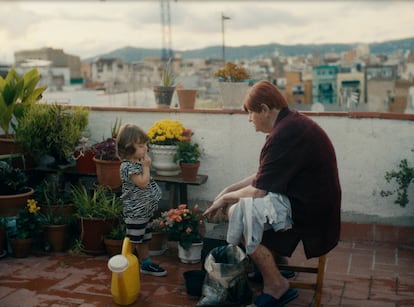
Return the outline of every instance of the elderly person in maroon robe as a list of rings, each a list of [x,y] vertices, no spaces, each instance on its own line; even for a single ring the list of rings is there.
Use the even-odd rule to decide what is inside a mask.
[[[256,173],[227,187],[218,195],[213,203],[204,213],[207,216],[215,213],[217,209],[226,210],[230,216],[247,200],[251,200],[250,208],[253,213],[253,225],[257,225],[256,212],[261,212],[266,203],[272,210],[265,209],[265,212],[284,212],[283,208],[288,208],[286,216],[282,213],[282,217],[287,221],[285,229],[276,231],[267,225],[260,227],[252,226],[255,238],[244,238],[243,242],[253,242],[247,252],[260,271],[263,277],[263,293],[255,301],[256,306],[281,306],[297,297],[297,289],[289,289],[289,281],[281,275],[274,260],[274,254],[290,257],[300,241],[302,241],[307,258],[318,257],[327,253],[336,246],[339,240],[340,228],[341,189],[339,181],[337,163],[334,148],[328,136],[320,126],[308,117],[296,111],[289,109],[287,102],[276,86],[267,81],[260,81],[254,85],[244,100],[244,108],[248,113],[248,118],[257,131],[268,134],[260,155],[259,166]],[[278,196],[283,196],[282,201],[276,201],[271,205],[262,199],[269,195]],[[236,226],[233,221],[229,226],[229,232]],[[275,219],[265,214],[264,218],[268,221]],[[246,225],[242,225],[244,237],[246,235]],[[257,238],[261,239],[257,244],[253,244]],[[237,222],[243,224],[243,218]],[[261,232],[257,236],[257,228]]]

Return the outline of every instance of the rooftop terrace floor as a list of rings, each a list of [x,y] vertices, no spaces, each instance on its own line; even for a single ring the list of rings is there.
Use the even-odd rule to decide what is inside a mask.
[[[8,255],[0,260],[0,307],[59,306],[80,306],[84,307],[101,306],[117,306],[113,301],[110,291],[111,274],[107,267],[108,256],[75,256],[68,253],[32,255],[26,258],[14,258]],[[414,246],[397,246],[390,244],[360,243],[342,240],[337,247],[328,254],[327,259],[322,298],[322,306],[347,306],[403,307],[414,306]],[[150,307],[181,307],[194,306],[199,299],[187,296],[182,272],[201,268],[201,264],[185,264],[178,262],[176,242],[169,242],[169,249],[162,256],[152,256],[153,260],[168,270],[168,277],[154,277],[141,274],[141,290],[137,302],[129,306]],[[299,297],[285,306],[309,306],[312,300],[313,291],[299,289]],[[290,260],[290,264],[300,264],[306,261],[300,246]],[[305,278],[304,272],[294,278]]]

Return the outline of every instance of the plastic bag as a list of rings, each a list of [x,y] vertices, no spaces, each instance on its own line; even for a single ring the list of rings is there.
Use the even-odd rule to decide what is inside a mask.
[[[249,265],[249,260],[246,255],[240,247],[232,245],[215,247],[207,256],[205,260],[204,267],[207,273],[202,290],[202,297],[199,301],[196,306],[218,305],[241,304],[246,304],[250,303],[252,296],[252,292],[248,282],[247,272]]]

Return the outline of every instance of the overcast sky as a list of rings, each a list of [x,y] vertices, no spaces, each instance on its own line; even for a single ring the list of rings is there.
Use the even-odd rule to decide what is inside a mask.
[[[221,13],[231,18],[225,21],[225,46],[234,46],[276,43],[289,45],[301,43],[305,44],[336,43],[377,42],[414,37],[414,1],[369,0],[293,1],[216,1],[202,0],[198,1],[180,0],[176,1],[170,0],[172,48],[176,50],[189,50],[222,44],[222,30]],[[140,1],[135,0],[79,1],[10,1],[0,0],[0,62],[13,63],[15,51],[48,47],[63,49],[65,53],[79,56],[83,58],[94,56],[127,46],[150,48],[162,48],[161,12],[160,2],[156,0]]]

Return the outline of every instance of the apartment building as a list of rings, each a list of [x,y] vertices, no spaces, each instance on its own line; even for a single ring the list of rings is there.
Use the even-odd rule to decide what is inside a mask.
[[[337,85],[337,81],[338,67],[329,65],[322,65],[313,68],[312,81],[312,103],[321,103],[327,105],[332,105],[336,104],[337,100],[338,90]]]
[[[39,49],[29,50],[16,51],[14,54],[15,61],[15,65],[18,66],[28,60],[41,60],[50,61],[52,67],[68,67],[70,72],[70,78],[72,79],[81,78],[81,62],[79,56],[71,55],[64,53],[62,49],[55,49],[47,47]]]
[[[48,85],[48,90],[53,91],[61,90],[66,86],[73,84],[81,84],[82,82],[80,57],[63,53],[63,49],[44,48],[39,49],[16,51],[14,54],[16,70],[21,73],[33,68],[38,68],[41,75],[43,84]]]
[[[237,63],[246,67],[251,74],[251,80],[266,79],[279,86],[291,106],[298,109],[309,110],[315,102],[322,104],[326,110],[349,110],[389,112],[400,112],[407,103],[407,96],[414,79],[414,53],[398,54],[394,56],[370,55],[368,45],[361,45],[340,55],[332,53],[322,55],[316,54],[304,56],[288,57],[277,54],[273,57],[250,60],[241,60]],[[23,50],[15,53],[15,63],[22,71],[36,66],[41,72],[43,81],[51,91],[65,89],[65,86],[76,84],[84,88],[103,89],[108,94],[145,90],[160,82],[163,66],[162,60],[159,56],[147,57],[137,62],[127,62],[119,58],[98,58],[91,62],[80,63],[79,57],[65,54],[62,49],[43,48],[36,50]],[[199,88],[198,99],[218,100],[217,81],[214,76],[215,71],[223,66],[222,59],[183,59],[180,54],[175,54],[173,63],[174,70],[178,76],[177,82],[183,86]],[[408,82],[397,83],[400,78]]]

